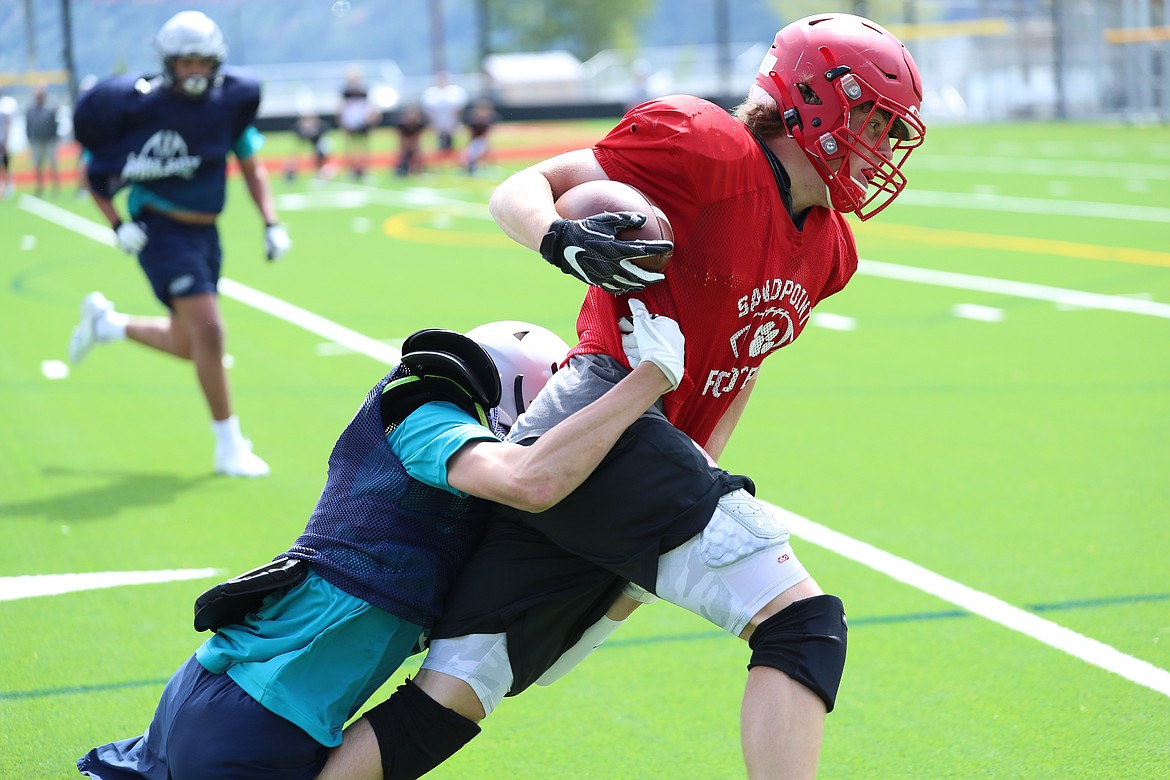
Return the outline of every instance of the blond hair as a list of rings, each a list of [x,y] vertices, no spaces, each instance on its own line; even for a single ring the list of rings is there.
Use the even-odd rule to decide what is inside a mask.
[[[754,132],[763,139],[767,140],[779,136],[787,136],[788,132],[777,104],[766,92],[757,86],[753,85],[746,98],[732,110],[732,115],[744,123]]]

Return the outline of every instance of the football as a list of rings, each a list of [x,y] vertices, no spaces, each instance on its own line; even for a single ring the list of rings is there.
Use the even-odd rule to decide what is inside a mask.
[[[644,193],[629,185],[611,180],[596,180],[583,183],[566,191],[555,203],[558,213],[565,219],[579,219],[606,212],[634,211],[647,215],[647,220],[643,228],[629,228],[618,232],[617,237],[623,240],[674,240],[673,230],[665,214]],[[639,267],[659,273],[668,265],[672,252],[661,255],[653,255],[634,261]]]

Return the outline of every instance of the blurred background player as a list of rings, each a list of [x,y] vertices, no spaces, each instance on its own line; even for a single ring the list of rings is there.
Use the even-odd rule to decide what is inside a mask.
[[[429,125],[435,133],[438,146],[438,158],[440,162],[450,162],[456,155],[456,135],[463,123],[464,113],[469,101],[468,92],[461,86],[451,82],[447,71],[439,71],[435,76],[435,83],[424,91],[422,98],[422,106]]]
[[[10,171],[9,147],[11,135],[14,99],[6,95],[0,95],[0,198],[6,199],[11,197],[14,189]]]
[[[513,442],[539,437],[567,413],[592,400],[629,370],[621,326],[628,293],[637,292],[650,312],[670,313],[686,337],[686,371],[678,389],[663,398],[664,417],[718,460],[744,410],[764,358],[798,338],[817,303],[845,288],[859,261],[846,212],[867,220],[891,202],[906,186],[901,166],[925,136],[919,113],[923,89],[915,62],[897,37],[865,18],[829,13],[798,19],[777,32],[743,103],[733,113],[698,97],[676,95],[635,106],[597,145],[545,160],[506,179],[493,193],[489,210],[506,234],[564,272],[590,284],[578,317],[579,344],[509,436]],[[481,545],[447,604],[416,682],[429,697],[474,722],[543,674],[533,659],[562,639],[568,653],[590,652],[639,602],[625,595],[612,602],[586,600],[572,632],[522,633],[506,624],[517,615],[515,595],[528,593],[524,618],[530,626],[571,620],[568,597],[578,576],[587,594],[596,574],[565,555],[577,549],[551,539],[553,526],[509,520],[498,545]],[[789,662],[804,657],[800,637],[807,637],[812,660],[816,636],[830,626],[845,639],[841,602],[806,580],[775,596],[742,635],[754,651],[741,710],[741,740],[749,778],[810,778],[819,759],[829,691]],[[666,213],[674,232],[673,254],[664,274],[645,271],[634,262],[666,248],[616,239],[618,230],[643,223],[645,216],[622,212],[566,221],[556,212],[555,200],[574,185],[603,178],[624,182],[642,191]],[[366,714],[383,749],[383,765],[368,776],[415,777],[393,772],[397,752],[409,755],[408,767],[425,764],[400,731],[404,720],[389,701]],[[602,540],[588,537],[596,511],[555,526],[558,536],[592,545],[592,559],[608,561]],[[744,550],[765,548],[784,527],[754,522],[758,511],[746,502]],[[716,543],[692,560],[694,577],[723,567]],[[627,549],[625,532],[615,528],[613,556]],[[831,652],[817,663],[839,680]],[[418,722],[408,725],[441,740],[437,727]],[[645,574],[637,583],[648,590],[664,584]],[[517,560],[562,562],[553,566],[516,565]],[[453,731],[446,750],[459,749]]]
[[[89,294],[82,303],[80,320],[69,342],[70,362],[79,363],[94,345],[125,338],[192,362],[210,412],[215,439],[214,470],[223,475],[255,477],[267,475],[269,468],[243,436],[232,406],[227,375],[223,364],[225,329],[216,297],[222,257],[216,220],[225,203],[228,150],[236,157],[249,192],[264,222],[264,253],[270,261],[285,255],[292,243],[279,221],[265,168],[255,155],[264,140],[252,125],[261,97],[257,81],[223,65],[227,50],[220,28],[203,13],[185,10],[164,23],[155,40],[164,70],[156,77],[116,77],[101,82],[80,96],[74,115],[75,136],[90,154],[88,169],[92,199],[114,228],[116,245],[139,260],[157,298],[170,310],[169,318],[131,317],[117,311],[99,291]],[[130,221],[123,221],[111,198],[124,183],[130,186],[126,205]]]
[[[422,138],[427,126],[426,118],[421,108],[416,104],[408,104],[402,108],[394,124],[399,146],[399,154],[395,169],[396,174],[401,177],[421,173],[425,168],[422,150]]]
[[[196,628],[216,631],[174,675],[164,690],[153,720],[144,735],[96,747],[78,761],[79,771],[96,778],[207,778],[307,780],[318,775],[330,747],[340,744],[344,724],[424,640],[440,609],[445,590],[479,539],[491,505],[488,499],[536,512],[559,501],[586,478],[621,434],[672,383],[669,375],[681,372],[682,338],[671,340],[617,389],[531,447],[500,442],[502,427],[516,418],[560,363],[569,346],[548,330],[526,323],[510,321],[485,324],[464,335],[439,329],[419,331],[405,339],[401,363],[374,386],[332,449],[326,485],[302,535],[275,562],[236,579],[249,583],[247,596],[237,593],[233,580],[216,587],[196,603]],[[673,322],[645,318],[636,326],[678,332]]]
[[[38,85],[34,92],[33,102],[26,113],[26,130],[35,178],[35,194],[39,197],[44,194],[46,169],[54,196],[59,193],[59,182],[57,158],[57,149],[60,131],[57,109],[48,103],[47,88],[43,85]]]
[[[368,88],[364,82],[360,68],[354,64],[348,69],[345,83],[342,90],[342,100],[338,118],[338,125],[345,135],[346,163],[354,180],[361,180],[367,172],[369,152],[369,137],[371,129],[377,126],[381,120],[381,113],[369,98]]]
[[[316,112],[309,110],[300,113],[293,127],[294,134],[308,152],[313,172],[316,177],[322,179],[330,177],[330,171],[328,155],[329,150],[328,125]],[[286,160],[285,179],[292,182],[296,177],[299,166],[299,157],[295,153]]]
[[[465,163],[467,172],[470,176],[475,174],[489,152],[489,135],[492,128],[498,119],[494,106],[490,100],[485,98],[475,101],[467,112],[466,123],[469,136],[465,152]]]

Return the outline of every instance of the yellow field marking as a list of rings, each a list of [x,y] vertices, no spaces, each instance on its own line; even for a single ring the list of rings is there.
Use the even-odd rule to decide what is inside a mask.
[[[1119,44],[1142,43],[1161,42],[1170,40],[1170,25],[1136,28],[1113,28],[1104,30],[1104,39],[1109,44]]]
[[[1170,253],[1129,248],[1102,246],[1048,239],[997,235],[887,224],[873,224],[865,226],[864,233],[894,239],[949,246],[959,246],[1011,251],[1035,254],[1166,267],[1170,267]]]
[[[505,248],[517,245],[500,232],[488,233],[444,229],[421,224],[433,221],[434,209],[420,209],[403,212],[387,218],[382,226],[382,232],[392,238],[429,244]]]
[[[68,70],[38,70],[22,72],[0,72],[0,87],[15,86],[33,86],[55,84],[67,84],[69,76]]]
[[[1001,16],[963,21],[894,25],[888,25],[888,30],[902,40],[923,40],[955,37],[998,36],[1009,34],[1011,28],[1006,19]]]

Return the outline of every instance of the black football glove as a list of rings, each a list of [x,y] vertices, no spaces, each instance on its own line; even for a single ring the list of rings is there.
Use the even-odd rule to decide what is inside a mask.
[[[641,228],[648,217],[636,212],[601,213],[577,220],[557,219],[541,242],[540,253],[549,262],[565,273],[615,294],[621,294],[642,290],[648,285],[665,280],[665,275],[638,267],[632,260],[673,252],[673,242],[664,240],[645,240],[623,241],[615,237],[619,231],[629,228]]]

